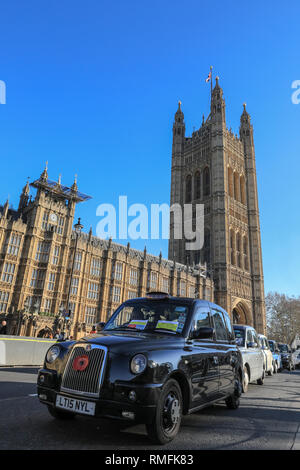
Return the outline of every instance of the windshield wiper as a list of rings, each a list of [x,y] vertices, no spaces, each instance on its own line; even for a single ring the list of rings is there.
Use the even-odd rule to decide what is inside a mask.
[[[169,333],[177,335],[178,333],[177,331],[173,331],[162,328],[154,328],[156,329],[152,330],[154,332]]]
[[[122,330],[129,331],[127,330],[134,331],[141,331],[143,330],[139,330],[135,328],[127,326],[120,326],[122,327],[112,328],[114,329],[102,330],[105,331],[113,331]]]

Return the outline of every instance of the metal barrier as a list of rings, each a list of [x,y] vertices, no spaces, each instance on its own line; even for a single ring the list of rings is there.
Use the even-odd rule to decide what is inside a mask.
[[[38,366],[42,365],[47,351],[57,340],[50,339],[27,337],[4,335],[0,335],[0,366],[16,366],[14,365],[23,366]]]

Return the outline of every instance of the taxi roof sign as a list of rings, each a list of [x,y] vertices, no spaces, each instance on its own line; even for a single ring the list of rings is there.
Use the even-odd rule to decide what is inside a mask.
[[[156,299],[160,300],[161,299],[166,299],[170,297],[170,295],[168,293],[164,292],[159,292],[153,291],[151,292],[147,292],[146,295],[147,298]]]

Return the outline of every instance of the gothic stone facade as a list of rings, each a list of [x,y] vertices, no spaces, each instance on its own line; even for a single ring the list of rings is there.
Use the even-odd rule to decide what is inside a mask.
[[[171,214],[169,252],[169,259],[185,264],[194,265],[206,263],[214,279],[215,302],[227,310],[232,316],[233,322],[251,324],[262,334],[266,329],[263,274],[261,244],[253,130],[250,118],[245,105],[241,116],[239,136],[235,135],[226,127],[225,104],[222,90],[217,77],[215,86],[211,94],[211,112],[207,119],[203,121],[200,129],[193,132],[191,137],[186,137],[184,118],[180,102],[174,119],[173,134],[171,180],[171,206],[178,203],[182,209],[184,204],[193,204],[193,228],[195,232],[195,204],[204,204],[204,245],[200,251],[186,251],[184,240],[174,238],[176,218]]]
[[[83,233],[73,230],[75,206],[89,198],[78,191],[76,180],[70,189],[61,185],[60,178],[57,183],[49,180],[47,167],[39,179],[30,184],[37,190],[34,199],[29,195],[30,187],[28,182],[23,189],[18,210],[10,210],[8,202],[0,209],[0,319],[6,319],[8,323],[8,333],[29,336],[37,336],[47,331],[58,332],[64,330],[76,339],[88,333],[97,322],[105,321],[124,300],[145,295],[147,291],[155,290],[166,291],[173,295],[206,298],[213,301],[213,281],[205,275],[203,268],[195,269],[188,268],[182,264],[173,262],[140,251],[96,237],[90,233]],[[63,310],[71,311],[71,315],[67,314],[67,320],[63,318]]]

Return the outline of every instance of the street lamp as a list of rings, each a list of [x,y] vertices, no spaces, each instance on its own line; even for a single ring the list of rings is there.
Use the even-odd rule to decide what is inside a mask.
[[[74,251],[73,255],[72,266],[70,275],[70,279],[68,293],[66,306],[68,311],[68,316],[71,317],[70,300],[71,289],[73,273],[74,269],[77,246],[79,237],[83,228],[83,226],[81,223],[81,218],[78,218],[78,222],[74,225],[75,233],[76,234]]]
[[[37,314],[38,314],[39,309],[40,305],[39,301],[37,299],[34,305],[34,313]]]
[[[30,306],[30,298],[28,297],[27,296],[24,302],[24,306],[23,309],[18,311],[18,322],[17,333],[15,333],[19,336],[21,332],[21,328],[23,324],[24,326],[28,317]]]
[[[31,315],[31,320],[33,328],[33,335],[35,338],[36,332],[36,331],[38,328],[38,314],[39,316],[40,303],[38,298],[34,304],[33,308],[34,308],[33,312]]]
[[[83,228],[83,225],[81,223],[81,218],[78,218],[78,220],[77,224],[74,225],[75,231],[77,235],[77,239],[80,234]]]
[[[29,297],[26,297],[26,299],[24,303],[24,305],[25,311],[29,311],[30,303],[30,301]]]
[[[59,308],[60,317],[61,316],[63,316],[64,310],[63,304],[62,302]]]

